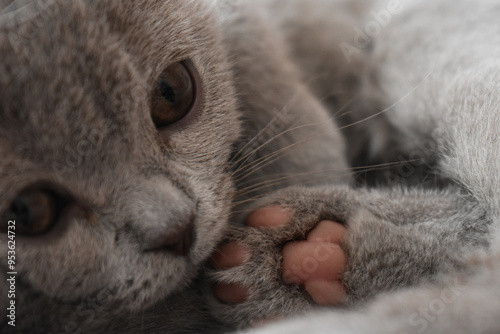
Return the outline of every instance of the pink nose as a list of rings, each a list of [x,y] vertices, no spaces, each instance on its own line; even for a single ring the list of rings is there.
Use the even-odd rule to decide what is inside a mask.
[[[184,256],[188,255],[191,248],[195,240],[194,218],[193,220],[192,218],[188,225],[178,228],[177,230],[164,235],[159,236],[152,244],[152,246],[147,250],[152,251],[166,251],[171,253],[177,256]]]

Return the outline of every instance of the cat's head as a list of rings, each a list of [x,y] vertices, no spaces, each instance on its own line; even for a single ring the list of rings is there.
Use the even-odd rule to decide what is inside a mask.
[[[16,220],[15,240],[16,250],[15,269],[20,288],[35,291],[45,298],[66,302],[76,301],[104,290],[132,311],[150,305],[186,285],[219,240],[228,218],[233,189],[226,166],[232,144],[238,137],[239,125],[233,98],[231,77],[214,19],[203,1],[118,1],[41,1],[45,7],[22,8],[11,17],[2,17],[0,21],[0,146],[0,238],[1,254],[6,254],[8,219]],[[6,256],[1,256],[0,267],[2,273],[8,272]]]

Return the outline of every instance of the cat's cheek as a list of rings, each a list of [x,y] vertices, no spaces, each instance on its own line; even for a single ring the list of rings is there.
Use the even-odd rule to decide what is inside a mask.
[[[69,224],[64,234],[57,238],[53,238],[49,241],[39,240],[35,242],[27,238],[20,238],[17,244],[17,267],[21,280],[33,289],[51,297],[57,298],[64,301],[72,301],[96,292],[108,284],[110,268],[109,255],[112,251],[113,240],[111,231],[98,226],[92,226],[87,220],[76,220]]]
[[[195,222],[196,238],[195,242],[189,256],[189,262],[195,266],[198,267],[208,258],[216,246],[222,239],[229,223],[229,219],[234,195],[234,189],[233,182],[229,174],[219,172],[217,175],[197,175],[190,180],[194,192],[198,200],[196,204],[195,213],[196,218]]]

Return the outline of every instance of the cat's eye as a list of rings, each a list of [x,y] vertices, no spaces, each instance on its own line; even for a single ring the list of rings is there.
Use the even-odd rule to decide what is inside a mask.
[[[196,97],[196,87],[192,68],[189,62],[185,61],[176,63],[165,69],[158,79],[152,95],[151,117],[154,123],[157,128],[162,128],[175,123],[184,118],[192,110]]]
[[[36,189],[23,192],[13,199],[8,209],[2,216],[2,219],[6,224],[9,220],[15,222],[15,231],[16,235],[20,235],[35,236],[43,234],[49,231],[55,224],[65,206],[65,201],[55,193],[49,190],[41,189]],[[2,232],[6,232],[7,229],[2,229]]]

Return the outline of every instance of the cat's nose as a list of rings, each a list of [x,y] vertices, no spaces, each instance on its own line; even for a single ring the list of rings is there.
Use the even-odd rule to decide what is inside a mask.
[[[191,217],[187,225],[177,228],[173,231],[160,235],[155,239],[153,241],[148,251],[164,251],[169,252],[177,256],[184,256],[188,255],[191,248],[195,241],[196,234],[195,233],[194,223],[194,219],[195,218]]]

